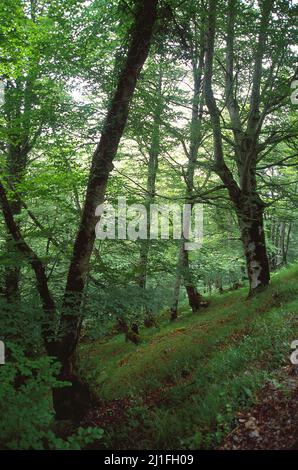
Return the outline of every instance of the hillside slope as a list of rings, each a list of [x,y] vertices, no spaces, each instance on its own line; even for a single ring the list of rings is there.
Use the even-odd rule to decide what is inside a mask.
[[[298,322],[294,320],[298,313],[298,266],[293,266],[274,275],[269,289],[256,298],[246,300],[246,288],[212,297],[210,307],[197,316],[186,311],[176,323],[162,322],[159,327],[142,331],[143,342],[137,346],[125,342],[123,336],[119,335],[106,342],[94,342],[82,345],[80,353],[80,373],[87,379],[99,401],[98,407],[91,410],[87,422],[105,429],[105,447],[119,449],[172,449],[217,448],[235,423],[235,414],[239,409],[243,410],[255,403],[257,390],[274,377],[281,366],[289,364],[290,342],[298,338]]]

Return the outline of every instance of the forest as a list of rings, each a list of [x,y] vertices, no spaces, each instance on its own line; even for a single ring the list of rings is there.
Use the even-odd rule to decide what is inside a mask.
[[[0,450],[231,450],[298,449],[298,90],[298,4],[296,0],[1,0],[0,5]]]

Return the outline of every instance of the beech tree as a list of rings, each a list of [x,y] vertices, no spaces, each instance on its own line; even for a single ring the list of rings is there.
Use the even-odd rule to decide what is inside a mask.
[[[37,2],[31,2],[27,9],[25,4],[19,8],[13,1],[10,7],[15,9],[16,14],[10,27],[17,31],[20,39],[20,44],[16,44],[9,28],[5,35],[6,41],[3,48],[2,82],[4,90],[3,97],[3,119],[1,123],[1,147],[5,160],[5,170],[10,186],[16,190],[23,179],[32,153],[37,145],[41,135],[46,133],[50,124],[57,120],[59,108],[61,104],[61,89],[55,82],[55,70],[51,65],[52,53],[49,39],[54,29],[50,22],[44,30],[42,37],[38,36],[39,31],[37,23],[43,18]],[[6,251],[16,260],[6,267],[5,274],[5,294],[8,302],[15,302],[20,296],[20,277],[21,271],[16,248],[10,234],[7,234]],[[16,222],[22,210],[20,198],[14,196],[10,202],[12,211]]]
[[[276,113],[289,108],[290,85],[293,78],[293,52],[291,48],[294,38],[291,22],[292,16],[292,5],[270,0],[264,0],[255,5],[251,16],[237,0],[230,0],[225,11],[227,22],[225,33],[225,60],[224,65],[216,54],[217,49],[222,43],[217,35],[219,24],[219,1],[210,0],[208,8],[208,26],[205,65],[205,100],[209,111],[213,133],[213,149],[214,155],[213,168],[226,187],[236,212],[247,264],[247,270],[250,286],[250,296],[268,287],[270,279],[269,265],[264,232],[264,212],[266,204],[259,195],[257,177],[258,167],[265,155],[273,150],[279,141],[295,138],[297,131],[290,121],[285,126],[276,117]],[[220,82],[221,101],[215,99],[214,71],[216,62],[223,71],[224,83]],[[241,37],[249,42],[246,47],[248,58],[240,53]],[[236,172],[231,168],[226,155],[230,150],[233,154],[232,159],[236,167]],[[241,15],[247,15],[247,26],[241,35]],[[257,28],[256,42],[252,44],[250,40],[250,32]],[[243,92],[243,82],[246,84],[247,96]],[[279,62],[286,57],[282,68]],[[226,122],[226,109],[230,122]],[[237,27],[237,41],[235,36]]]
[[[202,128],[203,114],[203,85],[205,40],[204,21],[204,11],[201,4],[198,12],[192,15],[192,8],[188,13],[187,17],[191,27],[186,33],[186,30],[181,38],[184,48],[184,52],[191,65],[191,83],[193,91],[191,102],[191,114],[189,127],[188,146],[184,143],[183,148],[187,161],[186,167],[183,175],[185,184],[185,203],[190,204],[193,208],[193,201],[195,193],[195,171],[198,166],[198,152],[202,142],[203,134]],[[172,305],[170,311],[171,320],[176,320],[178,313],[178,304],[180,288],[183,279],[190,307],[194,313],[198,312],[202,305],[206,305],[201,294],[197,290],[190,267],[189,257],[189,253],[185,246],[185,240],[182,240],[178,255],[176,280],[174,286]],[[191,225],[191,219],[187,224]]]

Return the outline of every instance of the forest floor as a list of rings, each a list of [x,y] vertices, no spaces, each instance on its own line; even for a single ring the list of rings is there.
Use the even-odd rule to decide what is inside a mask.
[[[257,395],[257,401],[255,405],[243,412],[240,411],[236,414],[237,418],[237,424],[224,440],[220,447],[223,450],[270,450],[293,449],[298,450],[298,373],[294,366],[283,366],[277,375],[278,380],[266,383]]]
[[[179,319],[171,324],[165,317],[161,318],[158,327],[141,330],[142,342],[137,346],[124,340],[123,335],[118,335],[105,342],[101,341],[83,342],[80,351],[80,374],[89,382],[98,404],[90,412],[83,423],[103,428],[105,439],[99,446],[114,449],[137,449],[286,448],[293,445],[295,424],[293,416],[297,416],[297,396],[296,377],[289,375],[291,369],[289,359],[291,342],[298,338],[298,266],[293,266],[274,275],[269,289],[255,298],[246,300],[247,292],[245,288],[212,297],[209,307],[196,316],[185,307],[181,310]],[[276,415],[283,416],[279,422]]]

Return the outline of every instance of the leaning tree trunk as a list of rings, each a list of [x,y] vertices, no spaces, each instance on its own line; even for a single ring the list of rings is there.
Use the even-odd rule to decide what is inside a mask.
[[[192,58],[192,68],[194,92],[192,100],[192,112],[190,126],[190,143],[187,155],[188,160],[185,178],[186,187],[185,200],[193,209],[194,183],[194,175],[198,156],[198,152],[202,137],[202,133],[201,129],[203,108],[202,78],[204,62],[205,40],[204,28],[202,28],[199,43],[194,49],[198,49]],[[175,320],[178,315],[178,309],[179,293],[181,285],[181,280],[183,279],[188,298],[189,305],[194,313],[197,313],[202,305],[207,306],[199,292],[198,292],[191,272],[189,260],[189,254],[185,247],[185,239],[183,238],[178,257],[177,266],[177,273],[174,286],[172,302],[170,310],[170,319]],[[189,223],[188,232],[191,225],[191,220],[183,223]]]
[[[74,392],[71,396],[67,388],[54,390],[54,402],[58,417],[66,418],[68,414],[72,416],[75,403],[77,383],[74,378],[72,367],[79,338],[81,326],[81,315],[80,308],[90,259],[95,239],[95,227],[98,220],[95,215],[96,207],[104,201],[108,178],[113,166],[112,162],[117,152],[118,146],[124,130],[129,111],[129,107],[136,85],[139,74],[148,55],[151,39],[156,18],[158,0],[143,0],[137,3],[135,21],[131,41],[126,60],[119,76],[118,84],[111,102],[110,107],[104,124],[100,141],[93,155],[86,195],[80,223],[75,242],[67,279],[60,323],[60,342],[57,352],[58,358],[62,365],[60,379],[69,380],[73,385]]]
[[[6,301],[10,304],[14,304],[20,302],[20,289],[21,269],[18,260],[19,256],[18,250],[12,236],[8,231],[6,238],[6,251],[12,259],[11,264],[5,267],[4,281],[5,283],[5,290],[4,290]],[[21,212],[21,205],[19,201],[15,199],[16,200],[11,201],[11,205],[13,216],[19,216]]]
[[[202,305],[203,301],[203,297],[198,291],[195,285],[189,264],[189,255],[188,251],[184,247],[184,243],[181,250],[182,261],[182,265],[184,284],[187,293],[189,304],[193,312],[193,313],[197,313],[200,309]]]
[[[7,266],[5,270],[5,296],[8,303],[14,303],[19,301],[20,297],[20,283],[21,269],[18,262],[18,250],[11,234],[8,231],[6,239],[6,248],[9,256],[14,258],[12,265]],[[7,167],[8,179],[11,186],[14,187],[22,180],[24,170],[26,165],[27,155],[24,155],[21,151],[16,148],[13,149],[10,145],[7,158]],[[13,195],[10,204],[13,217],[16,218],[21,214],[22,208],[20,200],[14,193]],[[19,227],[19,223],[17,220],[16,223]]]
[[[238,210],[238,218],[241,234],[241,238],[243,245],[246,259],[248,279],[250,287],[249,292],[249,296],[253,296],[254,294],[263,290],[268,287],[270,279],[270,273],[268,257],[266,247],[263,218],[264,206],[263,204],[255,202],[248,202]]]

